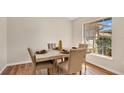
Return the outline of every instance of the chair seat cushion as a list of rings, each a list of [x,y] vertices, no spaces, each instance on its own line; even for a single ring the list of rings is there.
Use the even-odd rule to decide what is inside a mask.
[[[41,62],[37,62],[36,64],[36,68],[39,69],[48,68],[52,68],[53,66],[53,65],[52,61],[45,61]]]

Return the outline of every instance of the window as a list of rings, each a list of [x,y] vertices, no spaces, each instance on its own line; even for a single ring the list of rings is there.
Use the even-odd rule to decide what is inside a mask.
[[[107,56],[112,56],[112,19],[110,18],[105,18],[107,19],[98,20],[98,21],[85,24],[84,25],[84,37],[85,43],[89,44],[88,45],[89,51],[95,53],[101,54]]]

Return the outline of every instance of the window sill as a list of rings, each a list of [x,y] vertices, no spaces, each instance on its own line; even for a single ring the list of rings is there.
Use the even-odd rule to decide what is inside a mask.
[[[98,54],[94,53],[91,53],[87,55],[91,55],[99,57],[110,60],[113,60],[113,58],[111,57]]]

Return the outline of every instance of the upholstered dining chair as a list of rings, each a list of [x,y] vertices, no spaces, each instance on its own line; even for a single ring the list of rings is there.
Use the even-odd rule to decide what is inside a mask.
[[[54,43],[48,43],[48,49],[51,50],[55,49],[56,48],[56,44]]]
[[[87,50],[85,51],[88,52],[88,44],[79,43],[79,48],[83,48]],[[85,73],[86,75],[86,60],[84,63]],[[87,55],[84,55],[84,59],[86,56]]]
[[[33,67],[33,73],[31,74],[36,74],[36,70],[41,69],[45,69],[46,67],[48,75],[50,75],[50,72],[53,71],[53,65],[52,61],[48,61],[38,62],[36,61],[36,57],[33,52],[31,48],[27,48],[29,54],[32,61]]]
[[[79,43],[79,48],[83,48],[87,49],[88,48],[88,44],[83,44]]]
[[[59,68],[63,70],[63,72],[65,72],[67,74],[77,74],[75,73],[80,72],[80,76],[82,73],[82,65],[85,61],[85,58],[81,57],[84,56],[86,53],[86,49],[79,48],[77,49],[71,49],[70,52],[70,56],[68,61],[60,63],[58,66]]]
[[[48,49],[51,50],[55,50],[56,46],[56,43],[48,43]],[[60,59],[56,59],[57,64],[58,63],[63,62],[64,58],[58,58]]]

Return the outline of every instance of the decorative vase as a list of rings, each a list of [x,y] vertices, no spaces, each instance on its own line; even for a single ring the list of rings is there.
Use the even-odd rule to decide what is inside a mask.
[[[59,46],[58,47],[61,52],[63,48],[62,47],[62,40],[59,40]]]

